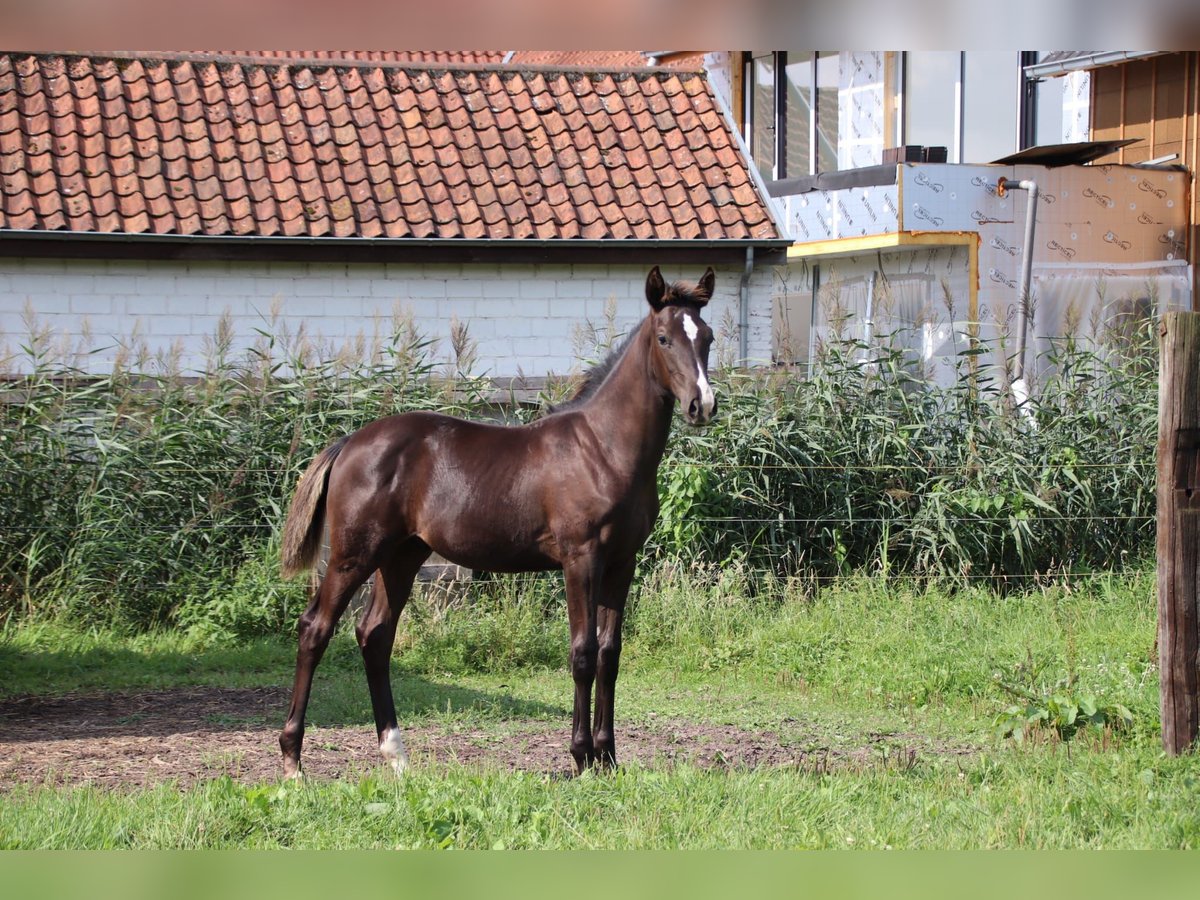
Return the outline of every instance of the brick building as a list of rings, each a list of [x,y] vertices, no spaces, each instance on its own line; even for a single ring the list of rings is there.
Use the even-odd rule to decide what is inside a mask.
[[[577,363],[573,334],[611,312],[620,331],[643,315],[642,285],[649,266],[660,265],[668,278],[695,278],[710,264],[719,274],[710,320],[724,333],[727,355],[753,363],[772,357],[771,267],[788,245],[724,106],[703,72],[676,65],[609,68],[500,63],[483,50],[464,60],[304,58],[309,51],[231,51],[111,56],[0,54],[0,338],[10,372],[28,365],[19,352],[30,312],[67,341],[96,349],[82,363],[101,372],[134,340],[156,353],[175,348],[185,369],[203,366],[206,342],[227,316],[237,346],[250,346],[264,328],[304,329],[334,347],[384,327],[397,309],[411,316],[420,332],[446,345],[452,319],[463,321],[478,344],[478,371],[500,379],[570,371]]]

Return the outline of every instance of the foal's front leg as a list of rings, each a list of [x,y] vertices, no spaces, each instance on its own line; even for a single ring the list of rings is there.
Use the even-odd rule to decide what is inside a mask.
[[[590,718],[592,688],[596,676],[598,645],[596,629],[596,592],[599,580],[599,562],[591,555],[575,559],[564,566],[564,572],[571,639],[570,662],[575,689],[571,750],[579,774],[596,761]]]
[[[598,645],[595,708],[593,731],[594,748],[598,764],[603,767],[616,767],[614,715],[614,700],[622,643],[622,630],[624,610],[635,567],[632,558],[628,563],[609,567],[604,574],[597,612]]]

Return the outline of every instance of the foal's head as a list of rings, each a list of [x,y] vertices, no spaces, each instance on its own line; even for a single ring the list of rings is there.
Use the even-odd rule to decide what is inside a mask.
[[[701,308],[710,300],[716,277],[710,266],[697,284],[677,282],[667,285],[656,265],[649,274],[646,284],[646,295],[651,308],[651,349],[653,370],[660,383],[678,399],[687,421],[694,425],[706,424],[716,412],[717,403],[707,376],[708,357],[713,338],[712,330],[700,315]]]

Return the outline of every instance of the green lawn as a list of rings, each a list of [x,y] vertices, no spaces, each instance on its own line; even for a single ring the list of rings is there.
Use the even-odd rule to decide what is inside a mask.
[[[618,696],[618,741],[622,722],[673,720],[773,732],[830,747],[879,749],[842,766],[744,769],[630,764],[613,774],[567,779],[487,765],[432,764],[396,779],[381,769],[346,779],[243,785],[221,776],[182,790],[170,782],[148,789],[8,785],[0,796],[0,846],[18,848],[192,847],[577,847],[912,848],[1039,847],[1178,848],[1200,844],[1200,763],[1194,755],[1168,760],[1158,744],[1153,581],[1150,575],[1001,595],[858,578],[816,593],[797,586],[752,586],[735,578],[666,578],[634,599]],[[402,637],[395,679],[401,722],[416,727],[504,729],[532,720],[569,730],[570,682],[565,670],[565,625],[555,604],[526,597],[506,606],[482,602],[445,612],[417,607]],[[164,688],[187,685],[262,686],[289,684],[294,646],[284,637],[235,642],[171,632],[137,636],[76,632],[60,624],[26,625],[0,631],[0,695]],[[1034,729],[1023,743],[998,736],[995,722],[1016,700],[999,682],[1042,696],[1128,709],[1133,723],[1116,728]],[[356,646],[343,628],[318,672],[310,722],[371,728],[369,704]],[[892,757],[876,736],[897,733],[921,745],[914,758]]]

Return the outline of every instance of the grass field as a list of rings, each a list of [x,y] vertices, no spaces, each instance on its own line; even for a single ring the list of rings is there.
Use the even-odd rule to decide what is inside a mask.
[[[353,639],[344,627],[317,673],[306,754],[361,738],[363,751],[335,756],[342,769],[287,785],[257,773],[275,770],[275,734],[285,710],[294,646],[283,637],[236,642],[178,631],[136,636],[74,630],[60,623],[12,626],[0,633],[0,742],[29,725],[27,698],[71,698],[80,721],[60,720],[81,758],[115,733],[127,741],[169,741],[170,698],[204,697],[206,691],[267,691],[260,707],[211,712],[196,726],[212,743],[200,773],[176,780],[169,766],[136,779],[80,784],[67,764],[37,779],[8,772],[0,783],[0,846],[13,848],[204,847],[591,847],[888,848],[1059,847],[1187,848],[1200,844],[1200,764],[1194,755],[1168,760],[1159,749],[1152,577],[1106,577],[1002,595],[978,589],[947,590],[899,580],[847,579],[828,588],[755,582],[734,571],[663,575],[634,597],[617,698],[618,750],[633,748],[616,773],[565,778],[570,702],[561,598],[538,582],[444,609],[416,601],[402,633],[394,678],[400,714],[417,764],[399,781],[376,764],[368,696]],[[117,725],[85,716],[92,695],[130,708]],[[33,759],[63,735],[32,733],[4,746]],[[1021,718],[1043,716],[1019,741],[997,733],[1013,705]],[[1078,727],[1086,710],[1109,711],[1108,725]],[[504,755],[523,740],[530,757]],[[738,742],[762,745],[760,757]],[[152,695],[160,707],[136,706]]]

